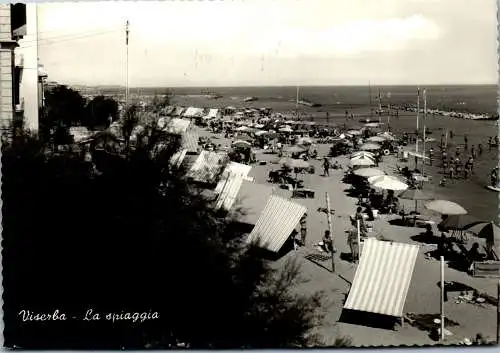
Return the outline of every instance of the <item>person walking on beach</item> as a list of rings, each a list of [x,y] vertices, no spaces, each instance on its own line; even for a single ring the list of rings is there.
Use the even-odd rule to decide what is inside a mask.
[[[472,158],[476,158],[476,150],[474,145],[472,145],[471,148],[471,152]]]
[[[434,151],[432,147],[431,147],[429,151],[429,161],[431,167],[433,163],[433,155]]]
[[[491,151],[492,147],[492,137],[489,137],[488,139],[488,143],[489,151]]]
[[[467,151],[468,151],[468,140],[467,135],[464,135],[464,150]]]
[[[329,176],[329,173],[330,165],[329,161],[327,157],[325,157],[324,160],[323,164],[324,172],[324,176]]]
[[[478,155],[481,156],[483,152],[483,148],[482,144],[479,144],[478,147]]]
[[[449,170],[449,179],[453,181],[454,179],[454,169],[453,165],[450,165]]]
[[[348,236],[347,241],[350,248],[352,262],[357,263],[359,260],[359,247],[357,230],[351,229],[353,230],[348,231]]]

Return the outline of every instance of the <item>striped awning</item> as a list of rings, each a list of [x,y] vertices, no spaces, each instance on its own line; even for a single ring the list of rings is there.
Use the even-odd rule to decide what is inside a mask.
[[[234,203],[239,192],[243,182],[243,177],[240,175],[234,174],[230,174],[219,182],[215,190],[215,192],[219,194],[217,199],[215,209],[221,209],[230,210]]]
[[[187,177],[199,182],[209,183],[213,183],[227,163],[227,154],[208,151],[202,151],[188,172]]]
[[[381,241],[371,238],[364,241],[359,264],[347,299],[344,305],[345,309],[374,313],[397,317],[402,317],[405,302],[410,283],[419,249],[418,245]]]
[[[198,135],[196,131],[194,130],[187,130],[182,136],[182,148],[187,150],[187,152],[192,153],[196,153],[198,150]]]
[[[307,212],[307,208],[297,203],[288,200],[276,195],[272,195],[268,200],[266,205],[255,225],[247,240],[250,243],[255,242],[261,247],[277,253],[289,237],[299,222],[301,217]]]
[[[170,159],[170,163],[172,167],[179,168],[182,163],[183,162],[186,155],[187,151],[186,149],[182,149],[174,154]]]

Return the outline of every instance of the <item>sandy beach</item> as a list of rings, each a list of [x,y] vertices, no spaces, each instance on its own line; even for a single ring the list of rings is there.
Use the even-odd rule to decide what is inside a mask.
[[[304,187],[315,190],[315,199],[292,199],[308,208],[308,234],[305,246],[296,251],[291,251],[272,264],[278,268],[289,258],[296,258],[302,265],[302,274],[308,282],[299,289],[304,293],[319,290],[325,291],[327,298],[327,318],[322,326],[316,329],[332,342],[337,336],[349,336],[355,346],[392,345],[423,345],[436,344],[429,337],[429,333],[407,324],[396,331],[338,322],[342,312],[343,302],[346,298],[356,270],[356,265],[343,259],[350,251],[347,243],[345,231],[351,229],[349,217],[355,213],[357,199],[347,196],[345,192],[351,186],[342,182],[344,174],[343,170],[331,170],[328,177],[322,176],[321,161],[311,160],[310,163],[316,167],[316,174],[303,174]],[[428,314],[440,314],[440,290],[438,284],[440,277],[439,261],[426,258],[425,253],[436,248],[436,246],[417,242],[411,238],[421,233],[424,229],[391,225],[389,221],[400,216],[382,216],[373,222],[373,232],[369,233],[370,237],[381,236],[385,239],[405,243],[418,244],[420,248],[410,287],[404,309],[404,313]],[[496,332],[496,307],[489,305],[482,307],[470,304],[456,304],[454,298],[460,293],[450,293],[450,300],[445,303],[445,313],[448,318],[459,323],[457,327],[449,328],[454,335],[448,338],[447,343],[456,344],[466,337],[473,338],[478,332],[494,340]],[[335,245],[338,251],[336,255],[336,273],[331,273],[331,260],[319,261],[311,261],[307,259],[308,255],[321,254],[313,245],[321,241],[324,232],[328,227],[326,214],[317,209],[326,206],[325,193],[329,194],[331,205],[336,214],[332,216]],[[496,281],[489,279],[475,278],[447,266],[445,270],[445,281],[456,281],[470,286],[492,297],[496,297]],[[267,165],[253,165],[249,176],[254,177],[256,183],[267,184],[268,171],[279,168],[279,164],[270,163],[277,160],[277,155],[270,155],[257,151],[256,156],[259,161],[268,161]],[[397,165],[401,165],[393,155],[385,158],[378,167],[392,175]],[[460,189],[458,183],[438,195],[448,199],[447,195],[455,194],[458,199],[456,190]],[[326,156],[330,145],[320,143],[317,147],[320,156]],[[226,139],[219,133],[215,143],[229,146],[231,141]],[[278,188],[276,192],[287,198],[291,198],[291,191]],[[347,167],[349,162],[347,157],[332,158],[338,161],[343,167]],[[420,210],[438,223],[439,215]],[[200,129],[200,136],[215,136],[204,129]],[[414,207],[413,201],[403,201],[410,208]]]

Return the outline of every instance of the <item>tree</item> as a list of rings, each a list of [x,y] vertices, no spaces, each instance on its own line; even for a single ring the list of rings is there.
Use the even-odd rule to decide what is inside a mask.
[[[7,347],[66,349],[97,348],[105,349],[130,348],[173,348],[182,343],[193,348],[274,348],[307,346],[317,341],[310,331],[322,317],[320,294],[301,296],[292,291],[298,280],[298,265],[290,262],[283,271],[272,270],[267,263],[257,256],[255,247],[247,246],[231,218],[220,218],[202,192],[188,183],[181,172],[169,168],[169,160],[181,144],[178,138],[154,129],[144,131],[135,150],[126,149],[120,154],[109,154],[103,151],[91,151],[92,161],[75,151],[56,154],[49,154],[44,143],[33,138],[21,136],[3,146],[3,258],[5,343]],[[56,308],[67,316],[67,321],[23,322],[18,315],[23,309],[38,313],[53,313]],[[128,313],[142,313],[145,321],[120,320]],[[95,319],[99,313],[99,320],[87,321],[82,318]],[[119,315],[108,317],[109,312]]]
[[[76,91],[63,85],[59,85],[47,91],[45,96],[46,110],[45,123],[51,127],[56,126],[63,126],[67,127],[79,125],[82,121],[84,115],[85,99]]]
[[[96,126],[109,127],[109,120],[114,121],[118,118],[118,103],[113,99],[105,97],[101,95],[94,98],[87,103],[85,110],[85,116],[81,124],[93,130]]]

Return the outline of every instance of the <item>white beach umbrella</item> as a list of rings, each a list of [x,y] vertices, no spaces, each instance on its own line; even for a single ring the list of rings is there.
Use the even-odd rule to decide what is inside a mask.
[[[384,132],[377,135],[380,136],[386,139],[386,140],[393,141],[397,139],[390,133],[386,131],[387,132]]]
[[[361,135],[361,131],[357,130],[351,130],[347,131],[347,134],[354,136],[359,135]]]
[[[355,175],[367,178],[378,176],[385,175],[385,172],[379,169],[375,168],[360,168],[362,169],[358,169],[353,172]]]
[[[366,157],[373,159],[375,158],[374,153],[366,151],[358,151],[351,154],[351,159],[355,158]]]
[[[368,182],[374,187],[389,190],[398,191],[402,191],[408,189],[408,185],[402,182],[398,179],[392,176],[384,175],[380,176],[375,176],[368,178]]]
[[[294,131],[290,128],[292,127],[287,126],[285,127],[283,127],[278,130],[281,132],[286,132],[290,133]]]
[[[366,157],[363,157],[359,158],[351,159],[350,162],[353,166],[370,166],[375,165],[375,162],[371,159]]]
[[[372,142],[383,142],[387,140],[384,137],[380,136],[373,136],[369,138],[368,137],[367,141]]]
[[[365,150],[367,151],[372,150],[378,150],[382,147],[379,144],[375,143],[364,143],[364,144],[360,146],[360,150]]]
[[[426,208],[433,211],[446,215],[456,215],[467,214],[467,212],[463,207],[456,203],[450,201],[444,200],[435,200],[426,204],[425,207]]]

